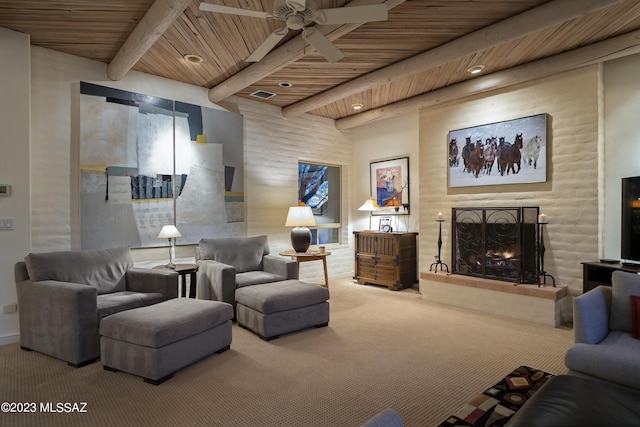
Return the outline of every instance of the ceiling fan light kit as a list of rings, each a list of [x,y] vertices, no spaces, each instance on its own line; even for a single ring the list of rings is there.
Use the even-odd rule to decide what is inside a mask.
[[[382,4],[324,9],[316,9],[315,0],[275,0],[273,13],[243,9],[207,3],[200,3],[200,10],[210,12],[262,18],[272,18],[282,23],[282,27],[271,33],[267,38],[245,61],[250,62],[258,62],[265,56],[285,37],[289,30],[302,30],[302,37],[329,62],[337,62],[345,56],[321,31],[310,25],[314,24],[327,25],[336,25],[354,23],[360,23],[386,20],[388,16],[387,6]]]

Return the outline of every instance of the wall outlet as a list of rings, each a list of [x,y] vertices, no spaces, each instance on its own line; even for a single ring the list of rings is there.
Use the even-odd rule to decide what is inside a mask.
[[[4,314],[8,314],[17,312],[17,303],[12,303],[14,304],[7,304],[2,306],[2,313]]]

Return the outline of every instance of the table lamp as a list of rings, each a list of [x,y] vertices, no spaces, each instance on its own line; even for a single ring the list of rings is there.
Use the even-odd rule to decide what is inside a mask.
[[[291,232],[291,242],[294,250],[299,253],[306,252],[310,246],[311,240],[311,232],[307,226],[316,226],[316,222],[311,208],[307,206],[295,206],[289,208],[288,214],[286,219],[285,226],[294,227]]]
[[[174,225],[164,225],[157,237],[160,238],[167,238],[169,242],[169,248],[170,258],[169,262],[166,266],[167,268],[174,269],[177,267],[172,261],[173,257],[173,238],[181,237],[181,233],[178,230]]]
[[[374,198],[371,197],[366,200],[364,204],[358,208],[358,210],[363,211],[369,211],[370,215],[369,220],[369,229],[371,229],[371,224],[372,212],[376,210],[379,210],[380,208],[377,202]]]

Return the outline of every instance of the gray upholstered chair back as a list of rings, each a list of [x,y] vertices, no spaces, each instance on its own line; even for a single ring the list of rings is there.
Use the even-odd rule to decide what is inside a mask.
[[[126,290],[126,271],[135,265],[129,247],[114,248],[79,251],[64,251],[41,253],[30,253],[24,258],[28,275],[31,280],[35,282],[47,280],[84,284],[96,288],[99,294],[104,294]]]
[[[269,255],[268,239],[266,235],[259,235],[261,236],[234,238],[204,238],[200,240],[197,253],[200,260],[214,260],[235,267],[237,273],[241,273],[249,271],[263,270],[263,256]]]

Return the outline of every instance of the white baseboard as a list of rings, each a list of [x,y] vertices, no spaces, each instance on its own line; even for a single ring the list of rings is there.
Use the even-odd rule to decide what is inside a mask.
[[[2,345],[6,345],[16,343],[20,342],[19,341],[19,334],[15,334],[13,335],[9,335],[0,337],[0,346]]]

